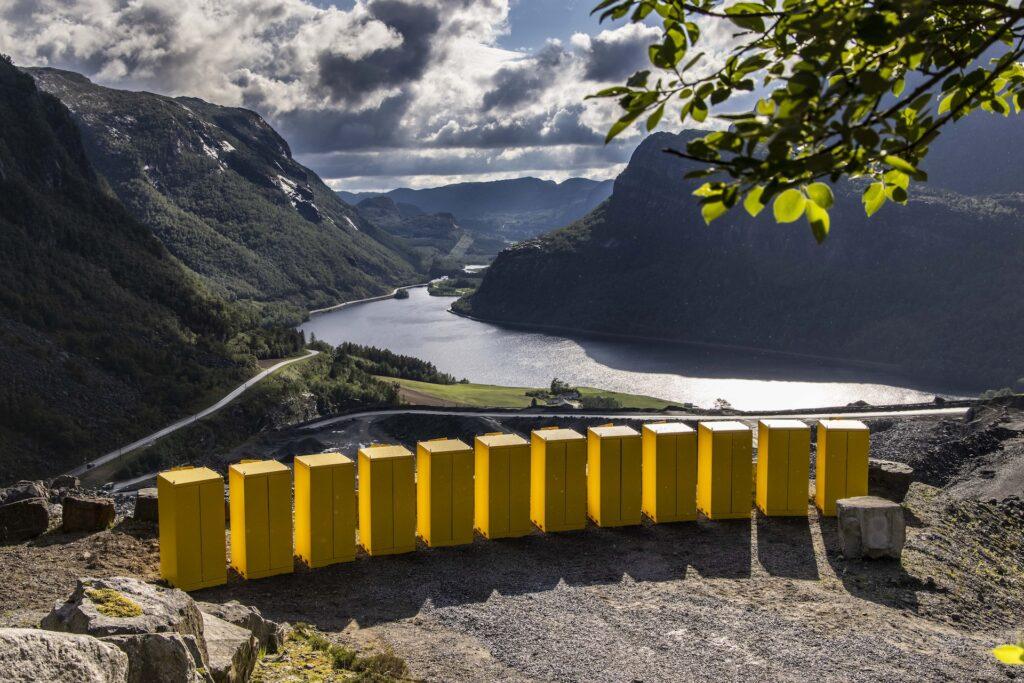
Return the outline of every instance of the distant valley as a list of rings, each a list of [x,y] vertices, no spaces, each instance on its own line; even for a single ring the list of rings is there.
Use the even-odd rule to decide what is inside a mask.
[[[528,177],[486,182],[462,183],[418,190],[401,188],[384,193],[353,193],[340,191],[339,195],[347,202],[358,206],[367,199],[384,196],[394,201],[397,206],[413,206],[426,213],[450,214],[460,227],[477,238],[507,244],[531,238],[565,225],[584,216],[611,195],[613,181],[598,181],[582,178],[571,178],[560,183]]]

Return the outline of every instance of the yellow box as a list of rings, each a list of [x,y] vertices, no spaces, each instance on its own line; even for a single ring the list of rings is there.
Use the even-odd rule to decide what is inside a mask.
[[[359,533],[361,545],[370,556],[405,553],[415,550],[416,516],[415,490],[412,452],[401,446],[376,445],[360,449],[358,453],[359,501]]]
[[[530,444],[520,436],[512,434],[493,433],[475,438],[475,528],[486,538],[518,537],[531,533],[530,504]]]
[[[161,577],[177,588],[187,591],[219,585],[226,583],[226,557],[224,495],[224,482],[222,476],[207,468],[180,467],[159,474],[157,478]]]
[[[800,420],[782,419],[769,419],[758,421],[758,441],[756,473],[756,503],[759,510],[769,516],[807,516],[810,448],[810,428]]]
[[[533,431],[531,437],[531,519],[541,531],[550,532],[584,529],[586,525],[586,438],[573,430],[551,427]]]
[[[417,534],[430,547],[452,546],[473,543],[474,484],[474,456],[472,447],[457,439],[438,438],[417,443]]]
[[[694,429],[683,423],[657,423],[644,425],[642,432],[642,512],[656,523],[696,520],[697,462],[697,437]]]
[[[752,489],[752,431],[742,423],[733,421],[710,421],[698,423],[698,436],[697,509],[709,519],[730,519],[749,518],[751,513]]]
[[[312,455],[298,456],[294,459],[295,533],[295,554],[311,568],[353,560],[355,556],[355,462],[341,453],[323,453]]]
[[[289,468],[279,462],[271,460],[243,460],[229,467],[230,510],[231,514],[231,564],[244,578],[252,579],[293,572],[291,476]]]
[[[817,508],[826,516],[836,516],[836,500],[843,498],[868,495],[869,429],[864,423],[854,420],[821,420],[818,425],[817,443],[815,502]]]
[[[640,434],[628,426],[605,425],[588,429],[587,488],[587,515],[597,525],[603,527],[627,526],[639,524],[641,520],[641,442]]]

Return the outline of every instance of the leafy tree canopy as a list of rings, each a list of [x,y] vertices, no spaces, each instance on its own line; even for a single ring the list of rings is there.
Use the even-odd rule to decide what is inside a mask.
[[[663,38],[648,49],[652,69],[635,73],[625,84],[605,89],[591,97],[616,98],[625,112],[607,132],[609,141],[640,119],[653,131],[668,113],[682,121],[704,122],[713,106],[728,126],[668,152],[706,165],[686,176],[710,178],[697,191],[704,220],[709,223],[740,203],[753,216],[770,204],[776,221],[786,223],[805,217],[819,243],[828,236],[833,195],[828,183],[845,176],[869,179],[861,200],[869,217],[888,201],[906,203],[911,180],[927,180],[920,166],[942,126],[979,109],[1007,116],[1024,108],[1024,12],[1017,0],[763,0],[757,3],[710,0],[603,0],[594,10],[603,19],[649,22],[660,16]],[[735,46],[725,60],[712,66],[703,49],[701,25],[721,21],[731,32]]]

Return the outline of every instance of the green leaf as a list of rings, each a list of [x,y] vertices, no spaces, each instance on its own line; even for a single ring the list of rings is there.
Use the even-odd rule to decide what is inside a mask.
[[[816,202],[807,202],[805,208],[805,214],[817,242],[820,243],[828,236],[830,228],[830,218],[827,210],[821,207]]]
[[[799,190],[791,188],[784,191],[775,199],[773,206],[773,211],[776,221],[780,223],[790,223],[795,221],[803,214],[805,206],[807,202],[805,195]]]
[[[709,225],[714,220],[726,213],[728,209],[724,203],[720,201],[711,201],[702,205],[701,212],[706,224]]]
[[[756,110],[759,115],[768,116],[772,115],[776,109],[776,105],[773,99],[760,99],[756,106]]]
[[[702,122],[706,120],[708,113],[707,105],[702,101],[696,99],[692,101],[692,105],[690,115],[696,122]]]
[[[926,180],[928,176],[908,162],[901,158],[894,155],[888,155],[883,158],[884,162],[893,168],[901,171],[919,180]]]
[[[635,119],[637,116],[630,114],[615,122],[611,127],[607,133],[605,143],[607,144],[630,125]]]
[[[834,202],[834,196],[832,190],[827,184],[820,182],[816,182],[805,186],[804,190],[811,201],[821,208],[826,209],[831,208]]]
[[[664,113],[665,103],[662,103],[648,118],[646,124],[647,131],[649,132],[653,131],[660,121]]]
[[[756,217],[766,206],[760,201],[764,191],[763,186],[756,186],[748,192],[744,200],[743,205],[745,209],[751,217]]]
[[[883,183],[879,182],[874,182],[866,189],[862,198],[867,216],[870,217],[883,206],[886,200],[885,187]]]

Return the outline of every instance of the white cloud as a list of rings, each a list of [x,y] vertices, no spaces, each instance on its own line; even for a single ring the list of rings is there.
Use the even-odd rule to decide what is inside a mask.
[[[251,108],[268,117],[303,161],[336,184],[346,177],[432,178],[519,173],[558,177],[567,170],[599,177],[622,165],[641,133],[633,130],[623,136],[627,143],[604,147],[603,134],[620,112],[615,102],[583,99],[606,83],[620,80],[644,64],[646,45],[659,37],[657,28],[631,24],[592,35],[576,34],[567,45],[554,41],[531,53],[501,49],[496,40],[507,31],[510,0],[357,0],[351,9],[323,8],[302,0],[0,0],[0,51],[11,54],[17,64],[71,68],[107,86],[199,97],[219,104]]]

